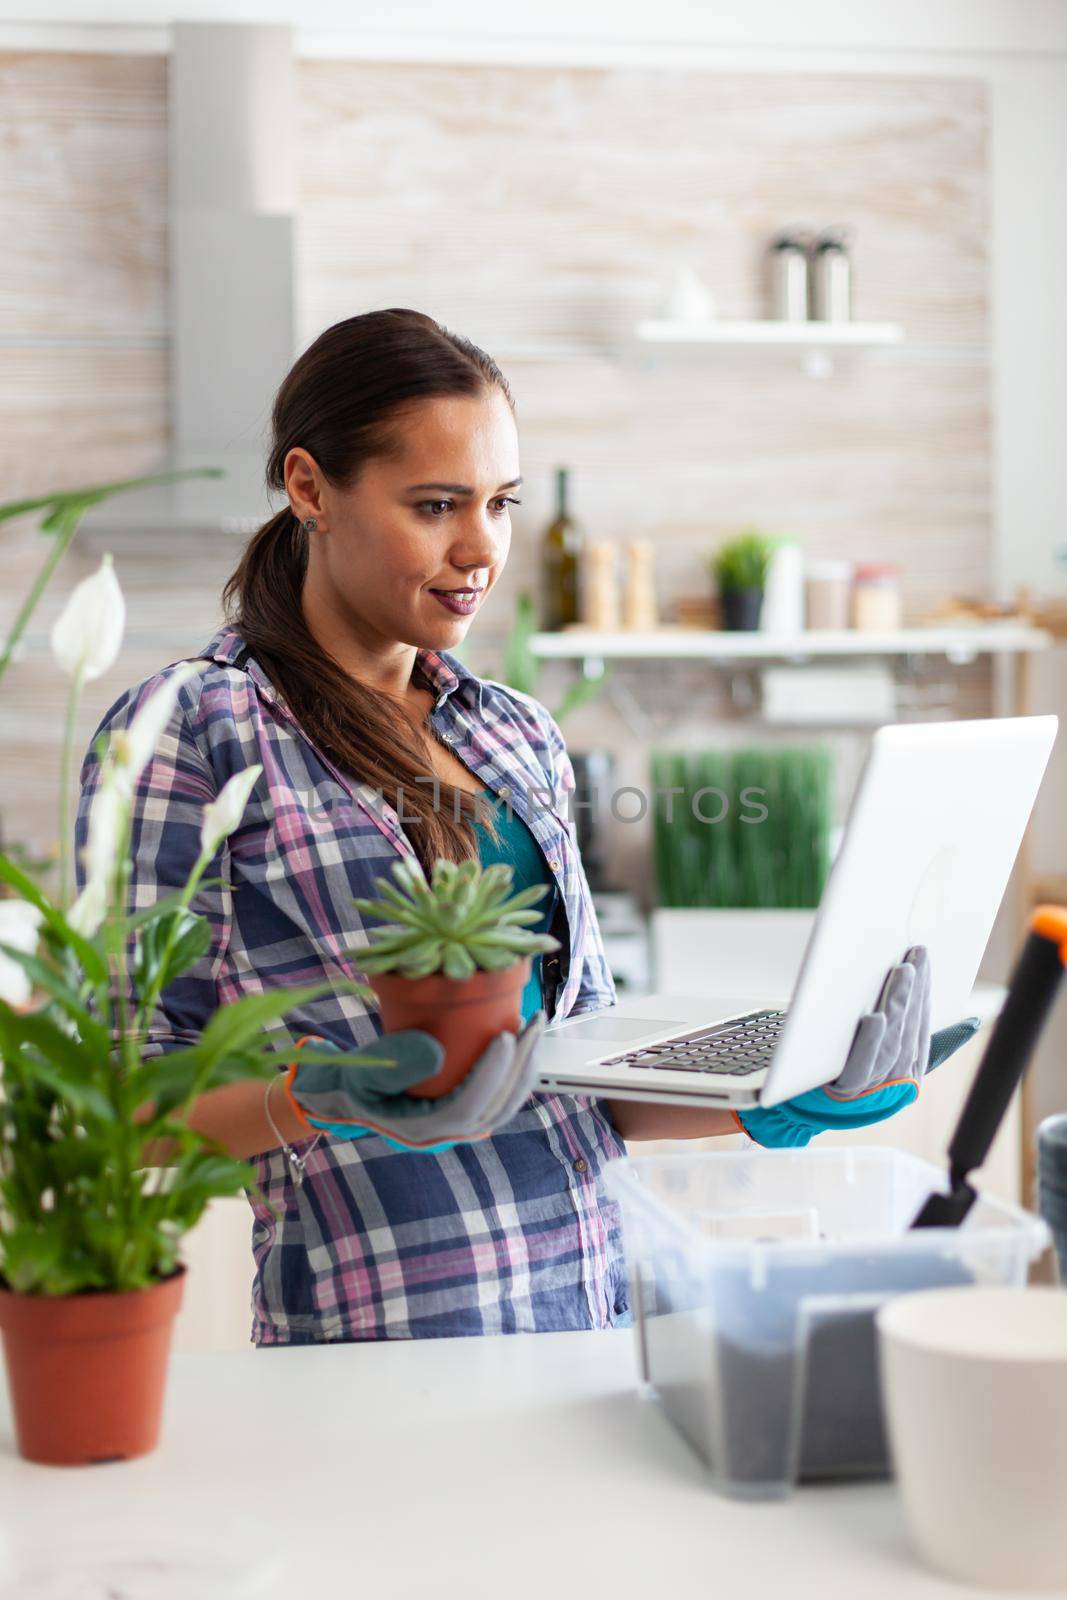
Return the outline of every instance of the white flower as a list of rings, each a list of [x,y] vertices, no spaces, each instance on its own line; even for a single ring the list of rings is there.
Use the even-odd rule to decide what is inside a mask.
[[[39,928],[43,914],[38,908],[23,900],[0,899],[0,945],[8,945],[26,954],[35,954],[37,946]],[[0,999],[15,1007],[25,1006],[31,998],[32,986],[29,976],[15,960],[0,951]]]
[[[261,764],[254,764],[230,778],[215,799],[204,808],[201,827],[201,848],[204,855],[213,855],[221,842],[230,835],[240,822],[256,780],[262,770]]]
[[[153,754],[157,744],[172,716],[180,688],[202,668],[202,662],[184,663],[167,677],[138,710],[126,729],[113,733],[109,751],[121,788],[127,796],[131,796],[141,773]]]
[[[85,886],[66,914],[68,922],[78,933],[89,939],[96,933],[104,919],[119,846],[122,835],[125,812],[124,797],[106,763],[102,770],[102,781],[90,803],[87,842],[81,858],[86,872]]]
[[[76,585],[51,630],[51,648],[58,665],[72,677],[79,674],[87,682],[99,677],[113,665],[121,647],[126,611],[123,595],[113,569],[111,554],[105,554],[96,572]]]

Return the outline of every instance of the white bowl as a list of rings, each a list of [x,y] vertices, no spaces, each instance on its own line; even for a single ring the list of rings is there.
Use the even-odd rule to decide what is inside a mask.
[[[1008,1588],[1067,1588],[1067,1294],[1060,1288],[973,1287],[928,1290],[896,1296],[877,1311],[882,1394],[893,1461],[913,1538],[930,1566],[967,1583]]]

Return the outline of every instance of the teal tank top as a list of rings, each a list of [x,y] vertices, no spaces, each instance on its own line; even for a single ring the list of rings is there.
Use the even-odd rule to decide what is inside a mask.
[[[545,883],[549,891],[531,909],[541,912],[541,921],[528,924],[530,932],[547,933],[551,918],[553,878],[540,848],[525,822],[502,802],[485,790],[481,798],[492,806],[499,834],[499,842],[495,841],[481,822],[475,822],[480,862],[483,867],[502,862],[513,867],[512,892],[517,892],[534,884]],[[536,954],[532,960],[531,975],[523,991],[521,1013],[524,1024],[543,1004],[541,977],[541,954]]]

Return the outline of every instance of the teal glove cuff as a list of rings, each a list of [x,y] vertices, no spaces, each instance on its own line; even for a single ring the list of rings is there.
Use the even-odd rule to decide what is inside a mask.
[[[765,1147],[797,1148],[806,1146],[815,1134],[825,1131],[851,1129],[874,1124],[895,1114],[917,1098],[919,1090],[917,1082],[899,1082],[846,1100],[827,1095],[824,1088],[815,1089],[774,1107],[756,1107],[737,1113],[740,1123],[754,1140]],[[981,1025],[979,1018],[969,1017],[932,1034],[927,1069],[931,1070],[944,1062],[972,1037]]]
[[[354,1126],[350,1124],[338,1124],[321,1121],[313,1117],[307,1117],[308,1123],[315,1128],[328,1133],[335,1139],[350,1141],[369,1136],[374,1130]],[[391,1148],[409,1154],[423,1154],[436,1153],[453,1147],[460,1141],[446,1141],[416,1149],[393,1140],[384,1135],[380,1135]]]
[[[798,1147],[806,1145],[815,1134],[827,1131],[848,1130],[873,1124],[894,1115],[918,1097],[918,1086],[912,1081],[883,1087],[849,1100],[836,1100],[820,1088],[795,1097],[779,1106],[767,1108],[759,1107],[737,1113],[749,1135],[762,1145],[776,1147]]]
[[[758,1106],[735,1113],[748,1136],[764,1147],[777,1148],[799,1148],[807,1146],[814,1134],[814,1130],[793,1119],[783,1106],[767,1108]]]

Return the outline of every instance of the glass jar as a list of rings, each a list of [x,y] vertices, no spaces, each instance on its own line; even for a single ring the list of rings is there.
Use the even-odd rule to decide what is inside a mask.
[[[856,566],[853,577],[852,598],[852,615],[853,627],[858,630],[883,632],[899,630],[902,624],[902,607],[899,568],[892,563],[869,563]]]
[[[827,559],[807,562],[805,572],[805,627],[810,630],[844,630],[850,626],[850,594],[852,575],[852,564],[847,560]]]

